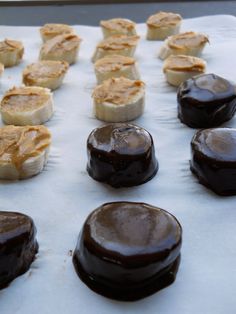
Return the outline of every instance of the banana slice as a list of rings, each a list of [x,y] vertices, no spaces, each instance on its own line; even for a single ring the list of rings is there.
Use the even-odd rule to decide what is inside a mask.
[[[1,128],[0,129],[0,179],[7,179],[12,180],[23,179],[31,177],[42,171],[47,161],[51,140],[51,135],[48,129],[44,126],[6,126]]]
[[[166,79],[168,83],[174,86],[178,86],[183,82],[188,79],[193,77],[194,76],[199,75],[205,73],[206,69],[206,62],[203,60],[199,58],[190,56],[180,55],[172,55],[166,59],[163,66],[163,72],[165,73]]]
[[[101,120],[108,122],[122,122],[129,121],[135,119],[141,115],[144,111],[145,99],[145,85],[142,81],[136,80],[137,81],[130,80],[126,78],[121,77],[119,78],[111,78],[105,81],[100,85],[97,86],[94,91],[92,96],[94,100],[94,112],[96,117]]]
[[[0,76],[2,76],[4,72],[4,66],[1,62],[0,64]]]
[[[0,109],[3,121],[7,124],[18,125],[34,125],[41,124],[49,120],[53,114],[53,103],[52,94],[49,89],[40,87],[14,87],[5,93],[3,97],[0,105]]]
[[[0,42],[0,63],[1,63],[6,67],[11,67],[16,65],[19,64],[22,58],[24,53],[24,49],[23,44],[19,41],[18,41],[6,39],[4,41]]]
[[[68,63],[64,61],[39,61],[39,62],[31,64],[26,67],[23,72],[23,83],[27,86],[38,86],[48,88],[52,90],[54,90],[60,87],[63,81],[65,75],[69,67]]]
[[[169,12],[163,12],[161,11],[149,17],[146,23],[147,25],[147,36],[146,36],[148,40],[163,40],[172,35],[180,33],[179,32],[182,21],[182,17],[178,14],[173,13]]]
[[[164,43],[160,50],[159,54],[159,58],[163,60],[170,56],[171,55],[184,55],[199,56],[204,48],[206,44],[209,40],[207,36],[203,34],[194,32],[187,32],[168,37],[164,42]]]
[[[118,55],[112,55],[105,57],[96,61],[94,67],[97,80],[98,85],[99,84],[108,79],[112,77],[125,77],[132,80],[136,80],[140,78],[139,73],[136,65],[136,61],[134,58]]]
[[[63,34],[65,35],[60,35],[53,38],[44,43],[40,51],[40,54],[39,59],[42,60],[48,60],[65,61],[71,64],[75,63],[76,61],[80,45],[81,40],[79,36],[72,34]]]
[[[106,38],[113,35],[124,35],[131,36],[136,35],[136,31],[135,28],[136,24],[132,21],[128,19],[118,18],[112,18],[114,19],[106,20],[102,20],[100,23],[104,37],[105,38]]]
[[[93,63],[94,62],[108,55],[120,55],[132,57],[134,55],[136,48],[138,42],[140,38],[139,36],[114,35],[113,35],[101,41],[97,46],[94,54],[92,58]]]
[[[61,24],[49,23],[40,28],[41,39],[42,37],[43,42],[45,42],[59,35],[68,34],[75,34],[75,33],[74,29],[70,26],[66,24]]]

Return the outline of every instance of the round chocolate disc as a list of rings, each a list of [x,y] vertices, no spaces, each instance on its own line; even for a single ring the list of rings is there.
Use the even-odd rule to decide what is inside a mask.
[[[193,128],[206,128],[218,126],[229,120],[234,116],[236,109],[236,90],[234,85],[225,79],[213,74],[203,74],[189,79],[180,85],[177,95],[178,105],[178,116],[181,122]]]
[[[182,231],[180,224],[173,215],[159,208],[144,203],[124,202],[106,203],[90,214],[86,221],[80,234],[73,258],[74,265],[77,272],[82,281],[89,287],[96,292],[107,297],[119,300],[136,300],[147,296],[171,284],[174,280],[179,266]]]
[[[158,170],[158,163],[155,156],[153,140],[150,134],[144,129],[135,125],[127,123],[115,123],[113,124],[108,124],[92,131],[87,140],[87,150],[88,156],[87,171],[92,178],[98,181],[105,182],[114,187],[122,187],[138,185],[151,180]]]
[[[32,219],[30,217],[20,213],[0,211],[0,289],[6,286],[14,279],[28,270],[30,266],[33,261],[38,250],[38,246],[37,242],[35,238],[36,233],[36,229]]]
[[[191,170],[198,178],[200,183],[201,183],[208,187],[216,193],[220,195],[236,195],[236,129],[226,128],[215,128],[211,129],[207,129],[198,131],[193,138],[191,144],[192,149]]]

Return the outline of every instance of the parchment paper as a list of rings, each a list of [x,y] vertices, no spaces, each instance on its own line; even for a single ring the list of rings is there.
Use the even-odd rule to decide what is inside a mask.
[[[96,44],[102,38],[100,29],[95,27],[75,26],[77,32],[83,38],[79,60],[76,64],[70,67],[63,86],[54,93],[55,109],[54,117],[46,125],[52,133],[53,141],[49,161],[44,171],[34,178],[17,182],[0,182],[0,210],[19,211],[28,214],[34,219],[38,232],[37,236],[40,248],[37,258],[28,272],[12,282],[8,288],[0,291],[0,314],[92,314],[142,313],[169,314],[232,314],[236,312],[236,197],[219,197],[199,184],[189,170],[190,142],[195,131],[180,123],[176,113],[176,90],[167,84],[162,73],[162,62],[156,56],[162,42],[150,42],[145,40],[146,26],[140,23],[137,27],[141,38],[136,54],[142,78],[147,85],[145,114],[134,122],[146,128],[153,136],[160,168],[156,177],[148,183],[134,188],[114,189],[92,180],[86,172],[86,140],[91,130],[103,123],[93,118],[91,94],[96,82],[92,64],[90,60]],[[176,281],[173,285],[148,298],[132,303],[117,302],[102,297],[88,289],[75,274],[71,259],[71,252],[75,247],[78,235],[84,221],[90,212],[103,203],[122,200],[147,202],[170,211],[178,218],[183,227],[182,261]],[[208,70],[236,82],[236,17],[222,15],[184,20],[182,31],[194,30],[209,34],[210,42],[202,56],[208,62]],[[0,40],[6,37],[23,41],[25,48],[24,60],[19,66],[6,70],[1,81],[0,91],[1,95],[12,86],[21,84],[21,70],[28,64],[37,60],[41,42],[38,27],[8,27],[0,26]],[[236,128],[236,117],[224,125]]]

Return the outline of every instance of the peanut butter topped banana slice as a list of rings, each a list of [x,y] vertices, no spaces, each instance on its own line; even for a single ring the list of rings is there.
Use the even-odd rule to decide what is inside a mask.
[[[0,108],[2,119],[6,124],[21,125],[34,125],[41,124],[45,122],[50,119],[53,113],[53,101],[52,94],[49,89],[40,87],[26,87],[15,87],[6,92],[1,101]]]
[[[132,21],[128,19],[118,18],[113,18],[115,19],[106,20],[102,20],[100,23],[100,27],[101,25],[104,37],[105,38],[106,38],[113,35],[125,35],[129,36],[136,35],[136,31],[135,28],[136,24]]]
[[[13,126],[11,125],[0,128],[0,179],[24,179],[35,175],[42,171],[43,168],[46,163],[51,142],[51,135],[47,128],[43,126]]]
[[[54,90],[60,87],[63,81],[65,75],[69,67],[69,64],[65,61],[57,61],[49,60],[47,61],[41,61],[34,63],[31,64],[26,67],[23,72],[23,83],[28,86],[37,86],[49,88],[49,89]]]
[[[44,43],[40,51],[40,57],[39,55],[40,60],[48,60],[65,61],[71,64],[75,63],[77,58],[81,41],[80,37],[74,34],[63,34],[65,35],[60,35],[53,38]]]
[[[169,36],[179,33],[180,27],[182,22],[182,18],[179,14],[168,12],[163,12],[161,11],[149,17],[146,23],[147,25],[147,39],[150,40],[163,40],[167,38]]]
[[[180,34],[174,35],[169,37],[165,40],[163,45],[160,50],[159,54],[159,58],[163,60],[170,56],[171,55],[184,55],[199,56],[207,43],[209,43],[209,40],[207,36],[201,33],[191,32],[186,32]]]
[[[111,78],[105,81],[100,85],[97,86],[94,91],[92,96],[94,100],[94,109],[95,115],[98,119],[109,122],[122,122],[129,121],[135,119],[140,116],[143,112],[145,103],[145,85],[142,81],[138,80],[130,80],[121,76],[120,78]]]
[[[0,42],[0,63],[1,63],[6,67],[11,67],[16,65],[19,64],[22,59],[24,52],[24,48],[22,42],[14,40],[6,39],[5,40]]]
[[[206,69],[206,63],[203,59],[191,56],[181,55],[172,55],[166,59],[163,66],[163,71],[165,74],[167,80],[171,85],[178,86],[183,82],[192,77],[201,74],[205,73]]]

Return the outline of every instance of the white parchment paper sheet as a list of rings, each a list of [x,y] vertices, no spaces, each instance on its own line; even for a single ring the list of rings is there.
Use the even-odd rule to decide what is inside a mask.
[[[86,140],[92,129],[102,124],[93,117],[91,93],[96,82],[90,58],[101,35],[100,29],[95,27],[75,26],[77,32],[84,39],[81,46],[79,61],[70,68],[63,87],[54,93],[55,107],[55,116],[45,125],[52,131],[53,141],[49,161],[44,171],[34,178],[18,182],[0,182],[0,210],[19,211],[28,214],[34,219],[38,232],[37,236],[40,248],[37,258],[27,273],[13,281],[9,287],[0,291],[0,314],[90,314],[144,313],[173,314],[233,314],[236,310],[236,197],[219,197],[200,185],[189,170],[190,142],[195,131],[178,122],[176,111],[176,90],[167,84],[162,73],[162,62],[156,57],[161,43],[145,41],[145,25],[141,24],[136,27],[142,38],[137,50],[136,57],[139,63],[141,75],[147,86],[145,114],[134,122],[146,128],[153,136],[160,168],[156,177],[146,184],[136,187],[116,190],[92,180],[86,173]],[[116,302],[102,297],[89,290],[79,279],[74,270],[69,251],[75,248],[77,237],[84,221],[90,212],[103,203],[120,200],[139,201],[146,202],[168,210],[178,218],[183,227],[182,261],[176,281],[173,285],[146,299],[132,303]],[[229,16],[214,16],[184,20],[182,31],[192,30],[207,33],[210,38],[210,45],[206,47],[202,57],[208,62],[208,70],[236,82],[236,18]],[[6,69],[1,82],[0,90],[1,96],[8,88],[21,83],[21,72],[26,65],[37,60],[41,42],[38,27],[8,27],[0,26],[0,39],[9,38],[22,40],[25,47],[24,61],[17,67]],[[224,125],[236,128],[236,117]]]

